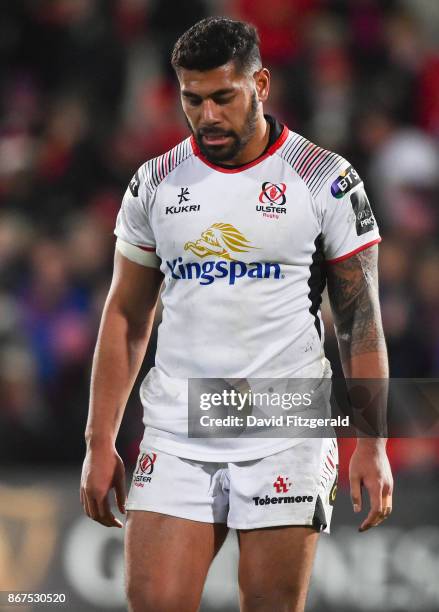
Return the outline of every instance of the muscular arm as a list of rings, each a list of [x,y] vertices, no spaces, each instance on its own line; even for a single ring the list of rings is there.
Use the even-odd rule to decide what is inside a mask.
[[[150,335],[159,292],[163,277],[158,269],[144,266],[132,262],[116,251],[113,278],[103,313],[93,361],[89,413],[85,435],[87,446],[81,481],[81,500],[88,516],[107,526],[123,526],[111,512],[108,497],[109,490],[114,487],[119,508],[124,513],[125,494],[124,471],[123,463],[115,449],[115,442],[127,401],[142,362]]]
[[[343,369],[346,378],[388,378],[388,373],[387,353],[382,325],[378,293],[378,273],[377,269],[378,251],[378,246],[374,245],[343,261],[328,266],[328,292],[335,323],[336,332]]]
[[[328,272],[328,292],[334,319],[336,332],[343,369],[346,378],[388,379],[388,359],[381,319],[378,291],[378,246],[374,245],[343,261],[330,265]],[[377,525],[390,514],[393,483],[390,467],[385,450],[386,442],[384,438],[359,438],[350,463],[350,473],[351,495],[355,513],[361,511],[361,488],[364,484],[368,490],[371,502],[370,512],[360,527],[360,532]],[[378,409],[383,411],[384,415],[377,415],[380,423],[385,415],[386,392],[384,393],[381,407],[378,401]]]
[[[132,262],[116,251],[113,278],[104,308],[93,361],[92,371],[89,415],[86,430],[86,440],[88,444],[110,442],[114,444],[126,404],[128,398],[144,357],[151,331],[160,287],[162,280],[162,273],[157,269],[139,265]]]

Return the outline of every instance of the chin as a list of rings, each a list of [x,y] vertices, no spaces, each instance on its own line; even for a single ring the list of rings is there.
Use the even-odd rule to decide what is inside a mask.
[[[235,148],[225,147],[204,147],[200,148],[202,152],[209,161],[222,163],[225,162],[230,161],[236,156],[237,152]]]
[[[221,150],[205,150],[205,157],[211,161],[222,163],[223,162],[229,161],[232,157],[228,153]]]

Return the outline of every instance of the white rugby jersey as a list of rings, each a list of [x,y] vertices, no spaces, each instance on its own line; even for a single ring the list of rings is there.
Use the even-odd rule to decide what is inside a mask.
[[[281,134],[262,156],[248,165],[227,169],[214,165],[204,158],[191,136],[166,153],[143,164],[135,174],[125,194],[116,224],[117,248],[128,258],[143,265],[158,265],[165,276],[163,294],[163,318],[158,331],[158,342],[155,365],[142,383],[140,395],[145,412],[145,434],[142,447],[153,446],[163,451],[192,459],[219,461],[238,461],[254,459],[278,452],[301,441],[293,438],[187,438],[187,378],[276,378],[299,377],[320,378],[331,374],[323,349],[323,327],[319,309],[325,282],[325,266],[348,257],[380,241],[379,232],[360,177],[346,160],[283,127]]]

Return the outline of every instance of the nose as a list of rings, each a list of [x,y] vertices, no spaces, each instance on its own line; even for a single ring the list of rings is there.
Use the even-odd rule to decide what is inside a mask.
[[[211,125],[215,124],[219,122],[218,107],[213,100],[209,99],[205,99],[202,104],[201,114],[201,118],[203,125]]]

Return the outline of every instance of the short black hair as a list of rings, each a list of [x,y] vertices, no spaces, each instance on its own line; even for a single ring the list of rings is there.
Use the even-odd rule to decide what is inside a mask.
[[[219,67],[231,61],[235,61],[237,69],[242,72],[251,70],[255,71],[261,69],[261,58],[259,48],[259,38],[256,28],[251,24],[222,17],[208,17],[196,23],[177,40],[172,53],[171,62],[175,71],[181,68],[192,70],[205,71]]]

